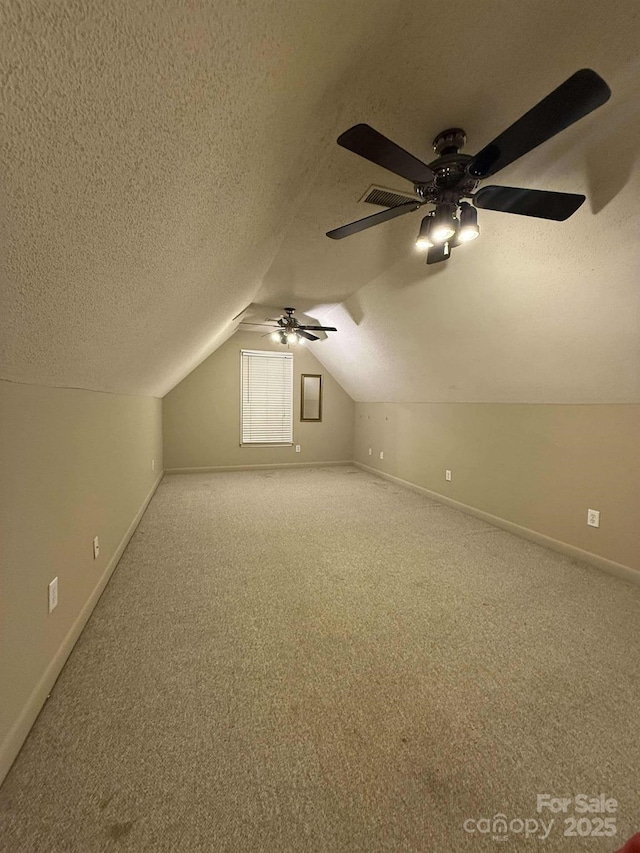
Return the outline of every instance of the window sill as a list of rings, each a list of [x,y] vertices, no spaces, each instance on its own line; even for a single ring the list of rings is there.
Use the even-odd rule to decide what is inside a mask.
[[[274,443],[266,442],[262,443],[258,442],[253,442],[249,443],[240,443],[240,448],[255,447],[292,447],[294,446],[293,442],[287,443]]]

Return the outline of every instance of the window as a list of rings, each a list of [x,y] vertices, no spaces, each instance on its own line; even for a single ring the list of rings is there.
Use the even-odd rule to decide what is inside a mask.
[[[256,444],[291,445],[293,441],[293,353],[263,351],[241,350],[241,445]]]

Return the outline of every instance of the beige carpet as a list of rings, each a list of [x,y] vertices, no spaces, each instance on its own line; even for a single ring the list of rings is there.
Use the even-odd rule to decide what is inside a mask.
[[[640,824],[640,589],[577,563],[352,467],[166,476],[1,791],[1,850],[19,853],[118,851],[301,851],[430,851],[448,853],[464,850],[614,851]],[[537,794],[567,797],[604,794],[618,801],[617,838],[564,836],[576,803],[558,815],[545,841],[535,838],[532,821],[555,816],[535,811]],[[482,820],[503,812],[510,824],[506,844],[494,840]],[[581,831],[599,829],[582,821]]]

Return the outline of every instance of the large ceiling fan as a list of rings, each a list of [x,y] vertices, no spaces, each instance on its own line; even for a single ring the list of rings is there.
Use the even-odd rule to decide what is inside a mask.
[[[452,249],[479,236],[476,207],[564,222],[585,200],[585,195],[500,186],[477,187],[481,181],[491,176],[605,103],[612,93],[605,82],[594,70],[582,69],[575,73],[474,156],[459,152],[466,142],[466,133],[457,127],[443,131],[434,139],[433,146],[439,157],[427,165],[368,125],[359,123],[341,134],[337,141],[339,145],[412,182],[416,195],[415,201],[411,200],[327,232],[331,239],[341,239],[430,204],[435,206],[422,220],[416,246],[427,249],[427,264],[447,261]],[[473,206],[464,200],[471,199]]]
[[[274,341],[287,345],[298,344],[301,338],[311,341],[320,340],[319,336],[311,333],[315,331],[335,332],[338,328],[320,325],[302,323],[294,316],[295,308],[286,307],[283,314],[279,318],[273,319],[268,318],[266,323],[241,322],[240,325],[261,326],[268,326],[273,329],[270,336]]]

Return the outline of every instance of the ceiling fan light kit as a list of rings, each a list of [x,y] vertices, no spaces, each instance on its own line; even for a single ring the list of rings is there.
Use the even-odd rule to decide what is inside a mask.
[[[282,330],[280,331],[275,331],[269,335],[272,341],[285,345],[294,345],[300,342],[299,336],[294,333],[286,333]]]
[[[436,245],[443,243],[452,239],[456,234],[458,222],[456,216],[456,205],[447,201],[437,205],[433,217],[430,230],[430,235],[433,242]]]
[[[422,219],[420,228],[416,242],[416,247],[419,249],[428,249],[434,246],[434,242],[431,233],[432,225],[434,217],[434,212],[431,212]]]
[[[339,145],[413,183],[417,198],[327,232],[327,237],[341,239],[430,204],[435,206],[422,220],[416,242],[418,248],[427,249],[427,264],[437,263],[448,259],[453,248],[476,239],[480,233],[476,208],[559,221],[563,221],[572,216],[585,200],[585,195],[511,187],[488,186],[478,189],[480,182],[496,173],[605,103],[612,94],[606,82],[592,69],[583,69],[576,72],[474,156],[459,152],[466,142],[466,133],[460,128],[448,129],[437,135],[432,145],[439,157],[427,165],[365,123],[357,124],[338,136]]]
[[[460,207],[460,226],[458,234],[458,241],[462,243],[471,241],[477,238],[480,234],[478,223],[477,213],[476,209],[464,201]]]

